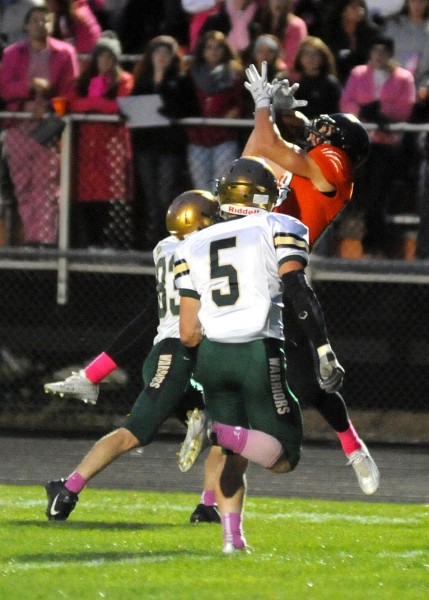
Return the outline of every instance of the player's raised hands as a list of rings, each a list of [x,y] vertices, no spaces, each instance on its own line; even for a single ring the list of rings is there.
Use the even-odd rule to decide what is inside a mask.
[[[296,83],[291,86],[288,79],[274,79],[271,84],[271,90],[274,108],[277,110],[292,110],[306,106],[309,103],[305,100],[298,100],[294,97],[299,87],[299,83]]]
[[[248,81],[244,83],[245,87],[251,93],[255,103],[255,108],[269,108],[271,103],[272,96],[271,89],[271,85],[267,79],[267,65],[266,61],[263,61],[261,69],[261,74],[259,74],[255,65],[251,64],[245,71]]]

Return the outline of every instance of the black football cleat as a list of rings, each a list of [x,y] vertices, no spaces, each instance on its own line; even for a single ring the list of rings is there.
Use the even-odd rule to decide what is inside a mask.
[[[62,478],[62,479],[48,482],[45,486],[48,499],[48,505],[46,511],[46,515],[49,520],[65,521],[73,510],[78,500],[78,495],[68,490],[65,486],[66,479]]]
[[[219,512],[216,506],[207,506],[201,503],[197,505],[190,518],[190,522],[193,523],[205,522],[210,523],[220,523],[221,521]]]

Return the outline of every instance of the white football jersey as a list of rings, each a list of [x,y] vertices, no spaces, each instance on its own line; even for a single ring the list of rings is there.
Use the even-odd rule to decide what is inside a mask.
[[[284,339],[282,319],[282,295],[283,285],[278,273],[279,267],[284,261],[298,258],[308,264],[308,228],[299,221],[286,215],[271,213],[260,213],[220,223],[192,235],[176,249],[174,270],[176,286],[182,294],[199,298],[201,302],[199,317],[205,336],[210,340],[231,343],[240,343],[263,338]]]
[[[176,237],[171,235],[159,242],[152,252],[156,270],[156,289],[158,297],[158,308],[159,324],[157,329],[157,333],[154,339],[154,344],[166,338],[179,338],[179,319],[180,299],[179,294],[175,286],[173,270],[174,262],[174,253],[178,245],[183,242]]]

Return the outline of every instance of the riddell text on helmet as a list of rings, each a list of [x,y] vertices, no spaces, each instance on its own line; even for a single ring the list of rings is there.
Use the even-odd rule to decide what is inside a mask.
[[[224,204],[220,206],[222,211],[227,212],[231,214],[244,215],[248,215],[255,214],[260,212],[264,212],[263,209],[255,207],[238,206],[230,204]]]

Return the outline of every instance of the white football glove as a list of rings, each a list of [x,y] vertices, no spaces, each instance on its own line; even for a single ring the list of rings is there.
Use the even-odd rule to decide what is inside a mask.
[[[294,96],[299,88],[299,83],[296,83],[290,86],[288,79],[274,79],[271,84],[271,90],[273,101],[274,110],[292,110],[306,106],[309,102],[305,100],[297,100]]]
[[[267,80],[267,65],[266,61],[263,61],[261,69],[261,74],[259,75],[256,65],[252,64],[245,70],[248,81],[244,83],[244,85],[252,95],[255,103],[255,108],[269,108],[271,104],[272,94],[271,85]]]
[[[319,384],[322,389],[329,393],[333,393],[339,390],[342,386],[345,373],[344,369],[339,363],[329,343],[317,348],[317,352],[319,364]]]

